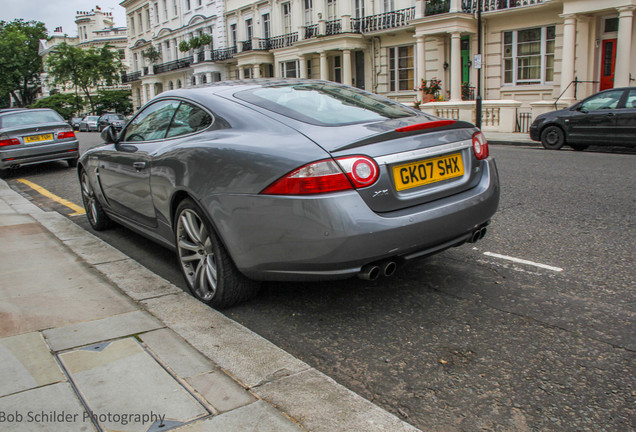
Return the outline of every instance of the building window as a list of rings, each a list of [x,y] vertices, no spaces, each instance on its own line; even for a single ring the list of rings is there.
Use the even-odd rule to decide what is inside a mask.
[[[283,27],[283,34],[287,34],[291,33],[292,28],[291,25],[291,6],[290,2],[287,2],[282,4]]]
[[[126,56],[125,58],[125,51],[124,49],[120,49],[119,48],[118,53],[120,60],[125,60]]]
[[[304,15],[305,25],[311,25],[313,22],[313,0],[304,0]]]
[[[383,0],[384,6],[384,12],[390,12],[394,10],[395,8],[394,0]]]
[[[157,2],[154,3],[154,7],[155,23],[158,24],[160,23],[159,9],[159,6]]]
[[[138,17],[139,33],[143,33],[143,29],[142,14],[140,13],[139,12]]]
[[[177,88],[181,88],[182,86],[181,80],[179,78],[177,81]]]
[[[167,0],[163,0],[163,4],[164,17],[166,21],[168,19],[168,15]]]
[[[618,30],[619,23],[619,19],[616,17],[612,18],[608,18],[604,20],[604,33],[610,33],[617,32]]]
[[[236,47],[237,43],[237,24],[235,23],[230,25],[230,42],[232,47]]]
[[[554,81],[555,26],[544,27],[504,32],[503,51],[504,84],[516,84],[521,85],[549,83]]]
[[[191,4],[190,0],[186,0],[185,4],[186,6],[186,10],[190,10],[191,8]]]
[[[169,81],[169,86],[168,84],[169,90],[173,90],[174,88],[174,86],[173,81]]]
[[[253,78],[252,73],[252,68],[250,67],[245,67],[243,70],[244,79],[249,79]]]
[[[336,19],[337,18],[336,13],[337,13],[336,8],[336,0],[327,0],[327,20],[332,21]]]
[[[134,69],[135,71],[139,71],[138,58],[138,54],[136,53],[134,53],[133,60],[134,65]]]
[[[298,77],[297,70],[297,61],[289,61],[285,62],[281,62],[280,64],[281,68],[281,76],[285,78],[296,78]]]
[[[178,12],[176,0],[173,0],[173,8],[174,16],[176,17],[178,14]]]
[[[146,11],[146,16],[147,28],[150,29],[151,27],[151,17],[150,8],[147,8]]]
[[[246,40],[251,41],[253,37],[253,19],[251,18],[245,20],[246,30]]]
[[[265,39],[269,39],[270,37],[270,13],[266,13],[262,15],[263,31],[263,38]]]
[[[198,0],[198,6],[201,6],[202,4],[202,0]]]
[[[389,85],[389,91],[393,92],[414,90],[413,89],[415,85],[414,74],[414,68],[413,45],[406,46],[394,47],[388,49],[389,53],[389,76],[390,80]]]
[[[333,77],[335,82],[342,83],[342,63],[341,56],[336,56],[332,59],[334,59],[334,75]]]
[[[365,0],[355,0],[355,18],[363,18],[365,15]]]

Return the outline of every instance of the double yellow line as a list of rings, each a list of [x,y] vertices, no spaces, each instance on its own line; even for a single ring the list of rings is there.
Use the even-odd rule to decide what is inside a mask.
[[[26,185],[33,189],[42,195],[48,198],[69,208],[75,212],[68,215],[70,216],[82,215],[86,213],[85,212],[84,208],[77,205],[69,201],[54,194],[40,186],[28,180],[24,179],[18,179],[17,181]]]

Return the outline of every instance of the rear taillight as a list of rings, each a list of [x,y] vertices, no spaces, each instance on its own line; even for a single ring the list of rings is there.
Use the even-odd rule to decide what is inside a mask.
[[[21,142],[17,139],[13,138],[14,139],[0,139],[0,147],[3,146],[19,145],[20,143]]]
[[[380,174],[376,163],[371,159],[365,156],[349,156],[335,159],[338,163],[331,159],[314,162],[295,170],[276,181],[260,193],[268,195],[294,195],[317,194],[334,192],[369,186],[375,182]]]
[[[60,139],[75,138],[75,135],[73,131],[63,131],[65,132],[60,132],[57,134],[57,138]]]
[[[395,129],[396,132],[410,132],[420,130],[430,129],[435,128],[447,126],[454,124],[457,121],[453,120],[435,120],[430,122],[415,124]]]
[[[473,134],[472,141],[473,149],[476,159],[481,160],[487,158],[489,154],[488,144],[486,139],[482,132],[477,132]]]

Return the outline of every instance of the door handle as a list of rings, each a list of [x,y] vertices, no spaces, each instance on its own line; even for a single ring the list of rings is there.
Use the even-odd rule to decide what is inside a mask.
[[[134,162],[133,165],[134,169],[138,171],[143,170],[146,166],[146,162]]]

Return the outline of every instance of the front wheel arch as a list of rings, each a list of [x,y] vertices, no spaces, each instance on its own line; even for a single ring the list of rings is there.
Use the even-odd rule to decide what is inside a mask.
[[[560,125],[552,123],[545,126],[542,129],[540,133],[540,139],[542,144],[545,149],[552,150],[558,150],[562,148],[566,143],[566,134],[563,128]]]

